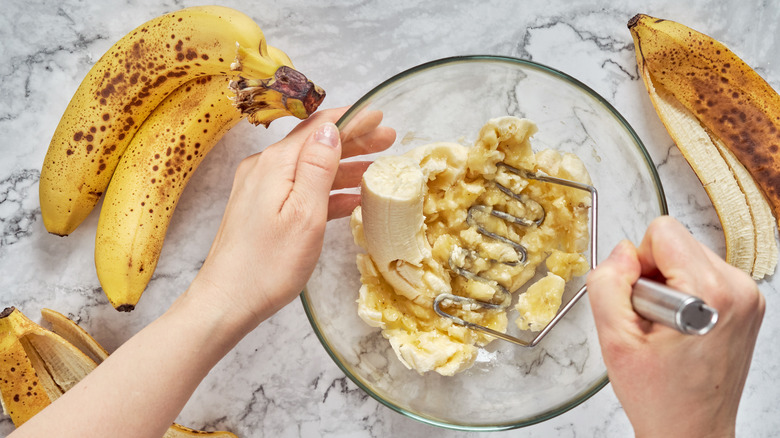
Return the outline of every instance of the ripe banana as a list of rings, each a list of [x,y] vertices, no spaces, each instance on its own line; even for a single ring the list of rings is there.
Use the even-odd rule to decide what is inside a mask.
[[[780,111],[780,96],[754,71],[724,45],[710,37],[678,23],[639,14],[627,23],[634,41],[638,66],[652,102],[662,122],[704,186],[721,221],[727,246],[726,260],[758,279],[774,272],[778,257],[775,217],[780,211],[780,156],[776,153],[780,143],[780,121],[775,117]]]
[[[216,6],[198,6],[184,9],[155,18],[140,26],[121,39],[97,61],[78,88],[54,133],[42,167],[39,193],[44,224],[49,232],[66,236],[79,225],[94,207],[105,190],[121,155],[147,116],[172,92],[187,81],[206,75],[232,75],[240,85],[245,77],[252,85],[261,86],[276,75],[285,79],[293,69],[286,56],[276,56],[266,43],[262,30],[251,18],[233,9]],[[316,86],[308,96],[295,96],[270,104],[277,110],[280,103],[289,113],[303,119],[316,109],[324,95]],[[280,92],[285,95],[285,83],[276,83]],[[242,101],[252,101],[250,89]]]
[[[30,320],[17,309],[10,307],[0,313],[0,399],[3,409],[17,427],[21,425],[71,388],[102,362],[109,355],[90,335],[75,323],[60,313],[45,308],[42,312],[43,318],[52,325],[52,331],[48,330]],[[205,436],[216,438],[237,438],[234,434],[227,432],[204,432],[174,424],[166,431],[165,438],[191,438]]]
[[[305,94],[315,86],[304,79],[293,77],[295,73],[282,78],[277,77],[251,90],[252,98],[243,109],[236,108],[230,97],[229,85],[234,88],[242,87],[226,76],[205,76],[191,81],[176,90],[163,101],[143,123],[120,160],[108,187],[98,222],[95,245],[95,261],[98,278],[106,295],[113,306],[120,311],[133,310],[151,278],[157,264],[169,223],[182,191],[196,169],[208,153],[226,133],[249,113],[260,123],[269,123],[274,119],[288,114],[281,102],[290,95]],[[278,86],[284,80],[284,92],[277,91]],[[239,91],[249,94],[248,86]],[[256,113],[254,106],[263,101]]]
[[[95,265],[99,281],[112,306],[121,311],[133,310],[151,278],[157,264],[169,223],[182,191],[198,166],[223,135],[244,117],[229,98],[229,78],[225,76],[205,76],[186,83],[168,96],[143,123],[120,160],[107,190],[98,221],[95,244]]]

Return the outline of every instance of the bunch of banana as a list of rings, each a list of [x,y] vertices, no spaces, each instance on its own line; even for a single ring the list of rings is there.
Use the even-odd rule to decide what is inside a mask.
[[[66,235],[73,231],[89,213],[105,190],[121,155],[149,114],[172,92],[189,81],[207,75],[228,75],[243,83],[243,77],[256,86],[263,87],[270,81],[280,97],[270,101],[257,100],[248,110],[270,107],[303,118],[315,110],[324,96],[321,89],[306,81],[302,85],[287,75],[292,69],[289,59],[267,45],[261,29],[250,17],[230,8],[213,6],[187,8],[155,18],[133,30],[114,45],[97,61],[80,85],[68,106],[52,138],[42,170],[40,188],[41,208],[45,227],[53,234]],[[267,123],[280,114],[265,111],[259,117],[271,116],[270,120],[255,119],[257,123]]]
[[[16,427],[20,426],[71,388],[108,357],[108,353],[85,331],[75,323],[60,313],[47,309],[42,309],[42,317],[53,327],[50,331],[32,321],[15,308],[10,307],[0,312],[0,399],[4,413],[8,414]],[[174,423],[167,431],[163,438],[211,437],[218,438],[237,438],[233,433],[221,431],[208,432],[191,429]]]
[[[280,117],[291,115],[304,119],[315,111],[324,98],[324,92],[296,70],[286,53],[267,44],[260,28],[247,16],[230,8],[206,6],[188,8],[156,18],[142,25],[121,39],[94,65],[80,86],[65,112],[50,144],[41,173],[40,194],[42,217],[48,232],[60,235],[68,235],[87,217],[102,195],[106,194],[98,225],[95,254],[98,277],[111,304],[119,310],[128,311],[134,308],[154,271],[171,216],[184,186],[207,153],[236,123],[245,118],[255,125],[266,125]]]
[[[635,46],[636,57],[640,72],[657,113],[676,144],[699,178],[710,198],[722,224],[727,248],[726,260],[758,279],[774,272],[778,257],[775,219],[780,212],[780,96],[749,66],[723,44],[708,36],[675,22],[638,14],[628,22]]]

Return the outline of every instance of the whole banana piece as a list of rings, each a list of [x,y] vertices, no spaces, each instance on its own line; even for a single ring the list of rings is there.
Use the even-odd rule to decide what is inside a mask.
[[[283,101],[297,100],[294,96],[306,96],[315,86],[299,73],[292,71],[260,86],[240,88],[244,85],[233,82],[226,76],[205,76],[189,82],[176,90],[161,103],[143,123],[120,160],[108,187],[99,217],[95,245],[95,261],[98,278],[108,299],[117,310],[130,311],[134,309],[155,270],[170,221],[181,194],[192,175],[208,153],[228,131],[248,115],[258,123],[268,123],[276,118],[289,114]],[[250,105],[242,111],[232,102],[230,86],[244,94],[253,89],[251,101],[263,103],[254,108]]]
[[[749,66],[723,44],[711,37],[676,22],[638,14],[628,22],[635,46],[639,70],[656,111],[680,150],[703,184],[719,217],[726,239],[726,260],[758,279],[774,272],[778,257],[775,217],[780,213],[780,152],[780,96]]]
[[[187,81],[206,75],[229,75],[256,80],[271,80],[279,68],[291,69],[291,65],[281,62],[279,57],[270,56],[262,30],[250,17],[230,8],[215,6],[200,6],[187,8],[155,18],[140,26],[121,39],[96,62],[78,88],[53,135],[42,169],[39,192],[44,226],[53,234],[66,235],[72,232],[92,210],[105,190],[121,155],[143,122],[165,97]],[[289,113],[305,119],[322,99],[315,94],[304,102],[292,100]]]

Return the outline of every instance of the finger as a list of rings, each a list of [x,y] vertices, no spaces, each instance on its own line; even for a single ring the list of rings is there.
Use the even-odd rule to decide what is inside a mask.
[[[387,149],[393,144],[396,138],[396,133],[394,129],[385,126],[381,126],[369,132],[357,137],[352,136],[344,137],[343,158],[347,158],[352,156],[369,154],[379,152]]]
[[[633,285],[640,276],[641,267],[637,256],[636,249],[631,242],[624,240],[617,245],[608,257],[589,273],[586,280],[589,299],[597,328],[601,332],[607,332],[615,330],[619,332],[636,328],[644,329],[648,328],[648,322],[641,319],[633,310],[631,302],[631,293]]]
[[[360,195],[354,194],[334,194],[330,196],[328,207],[328,220],[342,218],[350,215],[355,208],[360,205]]]
[[[719,274],[720,287],[712,291],[711,301],[707,303],[720,310],[729,308],[738,314],[746,315],[743,320],[757,319],[759,325],[765,309],[765,299],[756,282],[748,273],[728,263],[709,248],[700,243],[703,252],[713,267]]]
[[[327,122],[321,125],[305,140],[298,157],[294,180],[294,185],[290,194],[290,200],[299,203],[292,208],[306,208],[315,220],[321,217],[324,223],[327,213],[328,196],[339,166],[340,151],[340,142],[338,130],[333,123]]]
[[[337,108],[321,110],[314,113],[309,117],[297,125],[293,129],[284,139],[277,143],[283,147],[297,146],[300,147],[313,132],[324,123],[330,123],[335,124],[343,114],[347,111],[348,107]]]
[[[339,168],[332,186],[331,189],[336,190],[355,187],[359,186],[362,178],[362,175],[371,163],[370,161],[355,161],[353,162],[344,162],[340,163]]]
[[[340,107],[342,108],[328,109],[319,111],[300,123],[280,141],[271,145],[262,152],[268,162],[274,164],[270,171],[274,174],[272,180],[285,185],[284,190],[276,190],[286,196],[291,190],[295,178],[300,150],[306,143],[315,130],[325,123],[333,123],[339,119],[349,107]]]
[[[308,118],[297,125],[280,141],[271,145],[262,153],[273,157],[270,161],[277,163],[288,169],[297,167],[298,150],[302,147],[315,130],[324,123],[335,123],[346,111],[349,107],[343,107],[339,108],[321,110],[315,113]],[[289,173],[289,180],[293,179],[295,173]]]
[[[378,127],[383,118],[383,113],[378,110],[360,110],[357,114],[353,114],[341,131],[343,142],[346,138],[353,137],[359,137],[372,131]]]
[[[660,273],[669,286],[686,293],[699,296],[712,286],[713,281],[713,274],[717,273],[702,246],[680,222],[668,216],[662,216],[652,221],[638,249],[639,260],[646,275],[653,272]]]

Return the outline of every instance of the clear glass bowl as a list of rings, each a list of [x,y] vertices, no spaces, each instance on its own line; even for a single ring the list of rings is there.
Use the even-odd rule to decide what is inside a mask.
[[[432,141],[453,141],[471,145],[483,124],[491,118],[507,115],[529,118],[538,124],[539,132],[531,139],[534,150],[552,148],[577,154],[585,162],[599,195],[599,220],[598,247],[602,249],[601,259],[624,237],[638,243],[651,219],[668,212],[660,180],[644,146],[628,123],[607,101],[579,81],[559,71],[528,61],[503,57],[475,56],[444,59],[426,63],[390,78],[360,99],[338,123],[343,138],[350,137],[354,119],[365,111],[381,111],[384,116],[382,124],[396,129],[397,139],[391,148],[379,154],[399,154]],[[604,387],[608,381],[588,300],[581,299],[538,346],[528,349],[497,339],[481,351],[474,367],[451,378],[432,373],[421,375],[404,367],[378,329],[367,326],[358,316],[356,302],[360,283],[355,261],[359,248],[353,243],[348,218],[328,223],[322,256],[302,296],[303,306],[320,341],[345,374],[375,399],[394,410],[422,422],[453,429],[479,431],[502,430],[530,425],[554,417],[576,406]],[[584,277],[570,281],[564,301],[584,283]],[[510,310],[510,330],[517,315]]]

